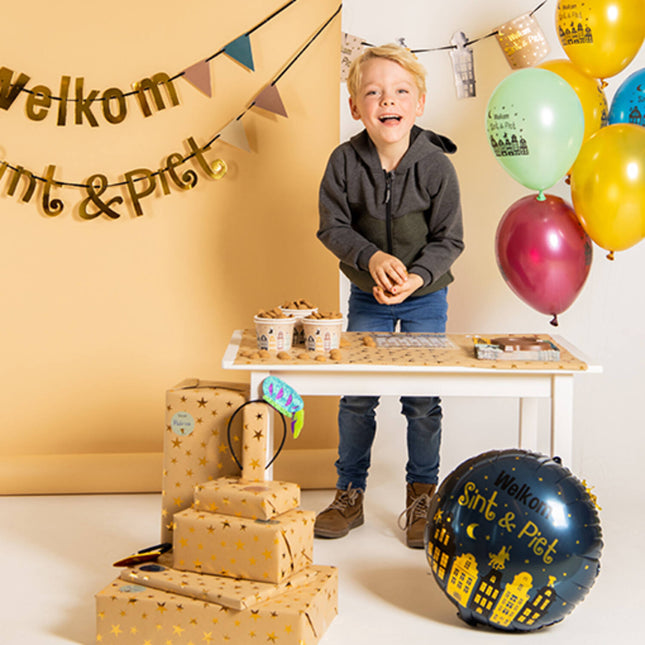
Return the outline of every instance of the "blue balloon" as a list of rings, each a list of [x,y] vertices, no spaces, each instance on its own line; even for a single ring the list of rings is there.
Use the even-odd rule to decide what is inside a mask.
[[[630,123],[645,126],[645,67],[633,73],[623,81],[616,92],[612,100],[608,121],[610,125],[620,123]]]
[[[584,598],[597,577],[602,546],[602,535],[595,503],[586,487],[555,459],[517,449],[486,452],[463,463],[445,479],[430,504],[425,536],[426,555],[435,579],[446,595],[457,607],[460,618],[472,625],[482,624],[504,631],[532,631],[560,621]]]

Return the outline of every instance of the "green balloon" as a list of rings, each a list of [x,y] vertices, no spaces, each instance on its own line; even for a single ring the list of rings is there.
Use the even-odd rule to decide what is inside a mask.
[[[584,132],[584,117],[582,105],[575,91],[562,77],[548,70],[535,68],[527,68],[512,73],[499,84],[492,94],[487,106],[486,125],[489,144],[498,161],[511,176],[525,187],[542,192],[552,186],[568,172],[576,158],[582,144]]]

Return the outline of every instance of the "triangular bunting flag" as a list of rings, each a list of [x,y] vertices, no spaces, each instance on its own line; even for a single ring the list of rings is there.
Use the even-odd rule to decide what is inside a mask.
[[[254,65],[250,42],[248,35],[242,35],[224,47],[224,52],[238,62],[252,71],[254,71]]]
[[[207,97],[212,97],[211,80],[210,67],[208,61],[201,61],[183,70],[183,74],[184,78],[200,91],[204,93]]]
[[[275,113],[282,116],[287,117],[287,113],[280,96],[277,87],[274,85],[269,85],[257,95],[254,101],[255,105],[264,109]]]
[[[220,133],[220,139],[229,144],[240,149],[250,152],[250,148],[244,127],[239,119],[235,119],[222,129]]]

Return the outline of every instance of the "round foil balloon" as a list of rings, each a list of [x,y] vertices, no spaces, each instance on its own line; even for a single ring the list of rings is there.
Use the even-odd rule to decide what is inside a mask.
[[[493,92],[487,106],[486,128],[490,146],[497,160],[512,177],[527,188],[542,191],[550,187],[565,175],[577,157],[584,136],[584,118],[581,102],[572,87],[562,78],[547,69],[527,68],[515,72],[505,78]]]
[[[561,621],[583,600],[598,574],[602,547],[602,533],[594,499],[583,484],[556,460],[517,449],[487,452],[464,462],[444,480],[429,507],[425,539],[426,555],[435,579],[448,598],[456,605],[460,617],[471,625],[484,624],[503,631],[531,631]]]
[[[542,202],[534,196],[524,197],[512,204],[503,215],[496,232],[496,257],[498,266],[505,281],[516,295],[539,312],[554,316],[551,324],[557,325],[557,315],[566,310],[577,297],[588,276],[592,258],[592,244],[571,207],[561,198],[547,194]]]
[[[612,100],[609,115],[609,124],[624,123],[630,123],[638,125],[645,126],[645,68],[634,72],[621,83]]]
[[[556,26],[559,39],[568,58],[583,72],[591,77],[603,79],[613,76],[623,70],[632,60],[638,52],[645,36],[645,12],[643,8],[643,0],[559,0],[556,11]]]

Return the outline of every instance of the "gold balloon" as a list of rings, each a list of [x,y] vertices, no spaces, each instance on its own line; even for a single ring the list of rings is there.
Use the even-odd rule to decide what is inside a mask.
[[[538,67],[554,72],[566,81],[576,93],[582,105],[585,122],[584,126],[583,143],[594,133],[602,127],[606,126],[608,121],[608,105],[605,94],[598,80],[583,73],[572,63],[564,58],[541,63]]]
[[[632,124],[614,124],[601,129],[593,135],[583,145],[572,169],[571,178],[571,190],[574,209],[583,227],[591,239],[601,247],[610,251],[609,257],[613,259],[613,252],[627,249],[645,238],[645,128]]]
[[[559,0],[556,12],[556,25],[558,36],[566,54],[573,64],[590,77],[603,79],[616,75],[627,66],[638,52],[645,37],[645,13],[643,0]]]

